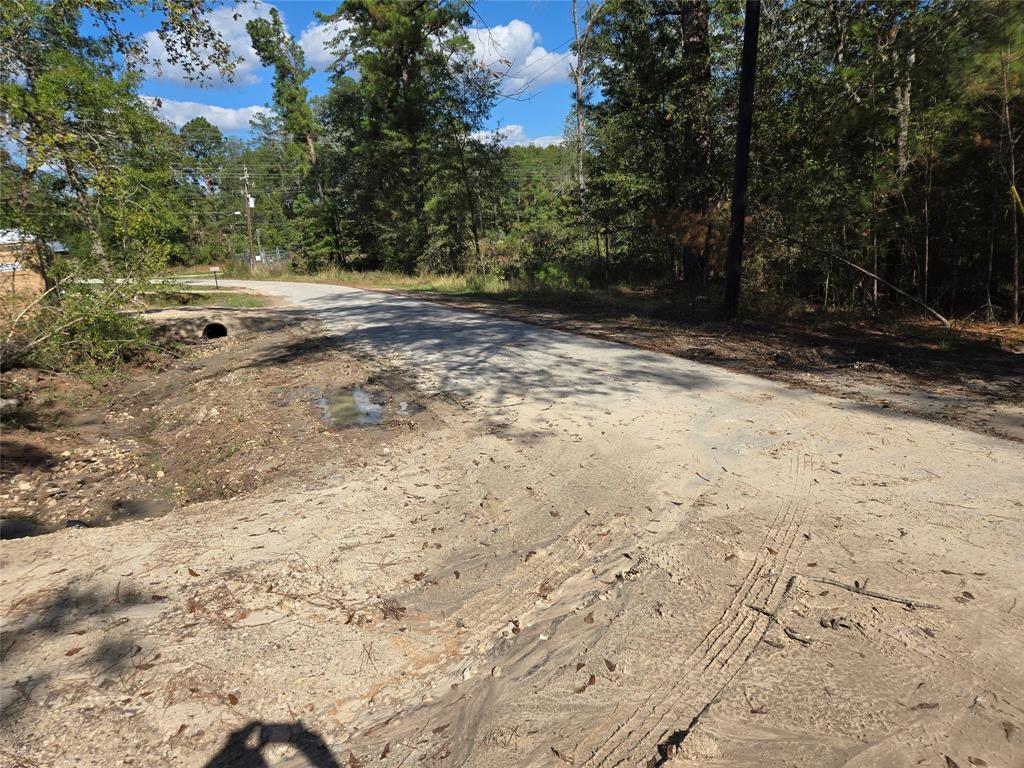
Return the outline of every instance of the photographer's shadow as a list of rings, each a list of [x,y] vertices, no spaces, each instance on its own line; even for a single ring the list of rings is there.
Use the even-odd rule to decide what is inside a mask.
[[[209,760],[204,768],[271,768],[263,756],[264,747],[273,744],[290,744],[300,753],[311,768],[342,768],[318,734],[305,728],[301,723],[264,723],[253,721],[230,734],[221,750]]]

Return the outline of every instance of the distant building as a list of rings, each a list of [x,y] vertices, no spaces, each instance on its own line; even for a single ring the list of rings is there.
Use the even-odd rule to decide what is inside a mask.
[[[8,229],[0,231],[0,289],[16,293],[41,293],[45,288],[45,283],[36,263],[35,252],[37,237],[23,230]],[[67,248],[57,240],[45,243],[50,251],[56,254],[67,253]]]

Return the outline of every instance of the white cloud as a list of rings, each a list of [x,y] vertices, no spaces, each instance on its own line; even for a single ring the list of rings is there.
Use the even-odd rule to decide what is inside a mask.
[[[503,76],[502,89],[503,93],[516,93],[524,89],[535,90],[552,83],[565,81],[569,76],[570,54],[551,52],[538,45],[541,38],[528,23],[514,18],[508,24],[485,28],[467,28],[466,33],[475,48],[475,58],[490,70]]]
[[[155,99],[151,97],[143,97],[153,105],[159,115],[179,128],[190,120],[196,117],[203,117],[223,131],[248,130],[250,120],[260,114],[268,114],[272,111],[262,106],[253,106],[238,108],[229,108],[189,101],[179,101],[168,99]]]
[[[235,68],[233,84],[248,85],[260,82],[259,71],[263,68],[252,45],[245,24],[252,19],[269,17],[272,6],[266,3],[252,4],[247,3],[236,6],[218,8],[210,12],[207,17],[212,27],[230,47],[232,58],[242,58]],[[184,84],[195,83],[188,80],[187,74],[181,66],[168,61],[166,48],[155,30],[142,35],[148,51],[147,58],[151,60],[145,67],[146,74],[152,78]],[[223,85],[227,83],[212,69],[209,74],[214,84]]]
[[[482,139],[488,139],[498,135],[503,146],[530,146],[545,147],[561,143],[564,137],[560,135],[550,135],[533,138],[529,138],[523,126],[519,124],[511,124],[492,131],[483,131],[475,133],[473,138]]]
[[[334,52],[330,50],[330,43],[338,35],[350,26],[344,22],[334,22],[323,24],[312,21],[303,31],[299,38],[299,44],[303,51],[308,65],[320,70],[324,70],[333,65],[336,59]]]

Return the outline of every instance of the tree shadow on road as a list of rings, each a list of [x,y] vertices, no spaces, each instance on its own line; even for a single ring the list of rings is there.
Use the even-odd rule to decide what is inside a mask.
[[[689,391],[713,386],[714,372],[684,362],[666,365],[671,359],[661,354],[509,320],[400,297],[359,293],[354,300],[340,301],[334,296],[309,302],[307,310],[282,310],[292,314],[297,323],[314,317],[327,325],[330,335],[299,339],[272,349],[239,367],[278,366],[317,355],[334,345],[341,344],[396,363],[411,374],[428,374],[431,389],[472,397],[491,406],[518,399],[527,393],[542,402],[578,396],[611,396],[632,394],[637,381]],[[594,354],[580,356],[581,348]]]

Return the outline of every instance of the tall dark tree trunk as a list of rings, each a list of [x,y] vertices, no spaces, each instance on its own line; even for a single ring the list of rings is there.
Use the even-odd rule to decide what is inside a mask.
[[[921,291],[922,301],[927,305],[929,298],[929,285],[931,238],[930,199],[932,190],[933,164],[930,154],[927,160],[925,193],[923,203],[923,216],[924,234]]]
[[[739,305],[744,230],[747,202],[747,187],[749,167],[750,143],[752,131],[754,97],[760,12],[760,0],[747,0],[745,10],[744,34],[739,83],[739,97],[735,162],[731,217],[731,229],[726,266],[725,307],[726,316],[731,319],[736,317]]]
[[[1001,57],[1003,119],[1008,148],[1008,162],[1011,191],[1011,247],[1013,288],[1012,303],[1012,323],[1016,324],[1020,322],[1020,254],[1019,217],[1024,211],[1018,212],[1020,205],[1019,193],[1016,188],[1016,167],[1015,146],[1016,140],[1011,119],[1010,106],[1011,93],[1008,77],[1008,66],[1012,51],[1008,50]]]
[[[80,219],[89,237],[90,249],[90,257],[100,268],[105,276],[110,273],[110,267],[99,226],[99,214],[94,196],[90,194],[87,181],[82,178],[75,163],[66,155],[63,160],[64,167],[80,211]]]
[[[909,167],[909,137],[912,105],[911,96],[911,86],[912,70],[916,60],[916,53],[912,48],[906,55],[904,67],[901,73],[901,81],[896,90],[896,105],[894,110],[898,120],[896,174],[900,185]]]
[[[709,210],[712,193],[711,167],[712,163],[710,100],[712,80],[710,40],[709,36],[710,0],[695,0],[687,4],[683,19],[684,57],[688,70],[687,75],[696,108],[688,126],[690,145],[695,149],[697,181],[693,194],[693,210],[705,213]]]
[[[711,102],[712,88],[711,49],[709,32],[710,14],[710,0],[693,0],[685,5],[681,20],[682,27],[683,51],[691,112],[686,125],[686,150],[692,158],[687,199],[683,201],[683,208],[692,215],[692,223],[688,224],[687,243],[684,247],[682,275],[687,281],[695,276],[686,272],[697,272],[696,276],[702,283],[706,275],[706,258],[707,244],[710,237],[710,211],[715,190],[712,175]]]
[[[459,140],[459,155],[460,169],[468,205],[470,209],[474,248],[478,269],[482,264],[480,241],[480,221],[479,208],[476,191],[476,187],[471,180],[471,175],[466,160],[466,146],[464,141]]]

